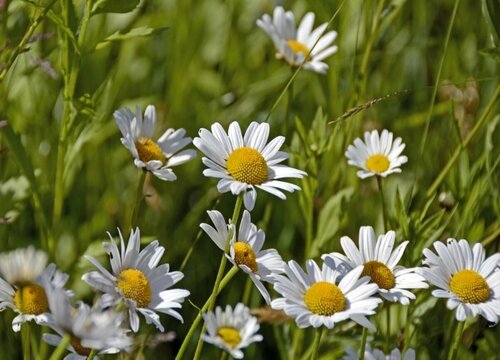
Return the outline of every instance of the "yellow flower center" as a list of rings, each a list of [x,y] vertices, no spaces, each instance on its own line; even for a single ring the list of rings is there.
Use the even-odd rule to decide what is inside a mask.
[[[334,284],[322,281],[314,283],[304,294],[304,301],[308,309],[312,312],[318,315],[330,316],[337,312],[341,311],[345,309],[345,297],[341,290]]]
[[[230,327],[222,327],[218,330],[217,334],[224,342],[227,346],[231,348],[235,348],[241,341],[240,333],[237,329]]]
[[[152,292],[150,284],[147,277],[144,274],[144,273],[137,269],[126,269],[121,272],[117,284],[118,288],[122,291],[123,295],[128,299],[135,301],[138,307],[142,308],[146,308],[149,304],[152,296]]]
[[[234,179],[243,183],[254,185],[258,185],[264,183],[268,177],[268,167],[266,161],[259,151],[249,147],[243,147],[236,149],[231,153],[226,161],[226,166],[229,173]]]
[[[302,54],[305,56],[307,56],[308,55],[310,50],[308,48],[306,45],[298,41],[294,40],[288,40],[287,42],[289,46],[293,53],[298,54]],[[309,56],[307,60],[310,60],[310,56]]]
[[[71,339],[70,344],[79,355],[86,356],[90,355],[91,351],[91,349],[87,348],[82,346],[79,338],[72,336]]]
[[[490,297],[490,289],[485,279],[475,271],[471,270],[461,270],[454,274],[451,279],[449,285],[454,294],[458,296],[464,303],[469,303],[476,304],[487,301]]]
[[[369,157],[366,162],[366,167],[371,171],[377,173],[382,173],[386,171],[389,167],[390,163],[389,160],[386,155],[380,154],[374,154]]]
[[[49,307],[48,304],[48,300],[44,288],[37,284],[28,284],[15,291],[14,298],[14,303],[17,308],[21,313],[26,314],[38,315],[48,311]]]
[[[376,261],[370,261],[365,263],[363,271],[361,275],[370,277],[372,282],[376,283],[379,287],[387,290],[393,288],[395,284],[395,278],[393,272],[384,264],[380,262]]]
[[[136,140],[135,144],[138,154],[140,160],[146,163],[152,160],[157,160],[165,163],[167,159],[159,145],[156,142],[149,138],[141,136]]]
[[[254,273],[258,271],[258,265],[256,262],[256,257],[255,253],[250,245],[244,242],[237,241],[239,242],[235,242],[233,246],[235,254],[234,259],[237,265],[245,265],[251,269]]]

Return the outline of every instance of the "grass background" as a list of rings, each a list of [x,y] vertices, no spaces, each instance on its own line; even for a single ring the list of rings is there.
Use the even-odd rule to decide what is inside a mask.
[[[25,45],[0,83],[0,120],[5,119],[8,125],[0,130],[0,215],[11,218],[0,225],[0,250],[4,252],[31,244],[46,249],[46,233],[51,234],[57,244],[50,259],[71,275],[70,282],[78,297],[90,302],[94,296],[79,276],[92,268],[82,254],[103,254],[100,243],[119,226],[127,234],[140,174],[119,139],[120,135],[111,113],[122,106],[155,104],[158,114],[158,135],[168,127],[183,127],[192,138],[201,126],[207,128],[216,120],[225,126],[237,119],[244,129],[251,121],[264,121],[293,73],[275,58],[271,40],[255,24],[256,19],[280,5],[293,11],[297,21],[309,10],[316,14],[315,25],[328,21],[340,5],[341,1],[262,1],[182,0],[142,1],[135,10],[122,14],[103,13],[92,16],[78,52],[67,46],[69,33],[77,40],[86,3],[77,0],[56,2],[36,30],[37,38]],[[422,249],[438,239],[465,238],[472,243],[484,241],[489,254],[499,251],[499,160],[498,100],[491,109],[484,125],[474,135],[436,191],[427,191],[494,97],[499,85],[498,34],[494,21],[500,17],[497,1],[460,0],[448,43],[446,37],[456,1],[373,1],[347,0],[330,27],[338,32],[338,52],[326,60],[331,70],[324,76],[301,70],[293,83],[293,94],[284,96],[269,117],[272,137],[283,134],[288,111],[289,123],[285,148],[293,154],[290,164],[307,171],[310,177],[297,183],[304,189],[282,201],[261,192],[251,218],[266,231],[266,247],[277,248],[285,260],[302,260],[339,249],[339,238],[345,234],[356,240],[361,225],[372,225],[381,233],[383,225],[376,180],[359,180],[343,155],[348,145],[367,130],[386,128],[403,138],[409,160],[401,175],[390,176],[385,185],[391,225],[400,240],[411,240],[403,263],[408,266],[420,265]],[[200,157],[174,170],[180,180],[172,183],[152,179],[146,183],[149,197],[140,214],[138,224],[145,241],[156,239],[167,249],[163,259],[178,270],[191,246],[194,250],[184,269],[185,278],[179,285],[191,291],[191,301],[201,307],[211,290],[221,253],[205,234],[198,238],[199,223],[207,221],[206,211],[215,207],[229,218],[235,198],[217,193],[214,179],[203,178]],[[391,348],[403,345],[406,324],[413,336],[405,342],[416,349],[419,359],[443,358],[452,341],[455,322],[443,301],[435,301],[428,291],[421,291],[408,319],[402,306],[392,305]],[[0,2],[0,69],[7,65],[34,19],[50,2],[12,1]],[[294,350],[297,359],[312,341],[313,331],[298,332],[291,321],[283,325],[262,324],[263,343],[247,349],[247,358],[278,358],[280,347]],[[489,328],[482,318],[469,323],[463,336],[459,359],[490,358],[500,351],[498,327]],[[340,357],[346,345],[358,346],[361,332],[349,323],[335,328],[324,339],[321,349],[324,358]],[[56,189],[58,145],[67,107],[71,116],[64,163],[62,216],[52,222]],[[197,310],[186,301],[182,310],[185,326],[171,318],[161,317],[166,329],[176,332],[177,339],[147,350],[148,359],[157,350],[174,355]],[[4,311],[0,317],[0,345],[8,358],[20,357],[20,337],[11,331],[12,311]],[[248,284],[244,275],[239,273],[217,300],[218,305],[235,304]],[[78,73],[72,98],[65,101],[66,57],[77,60]],[[390,94],[395,94],[346,119],[337,120],[347,109]],[[368,339],[374,344],[385,343],[384,310],[373,318],[381,331]],[[434,87],[448,81],[464,93],[441,85],[432,109]],[[252,290],[250,307],[263,305],[259,293]],[[219,357],[217,350],[205,345],[206,358]],[[440,193],[451,199],[448,204],[440,200]],[[150,327],[144,327],[144,334],[154,333]],[[70,4],[64,18],[63,4]]]

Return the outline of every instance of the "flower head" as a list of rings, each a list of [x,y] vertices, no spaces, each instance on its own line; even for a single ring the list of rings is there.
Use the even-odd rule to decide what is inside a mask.
[[[372,349],[368,343],[366,346],[364,359],[369,360],[415,360],[415,352],[413,349],[409,348],[403,356],[398,348],[393,349],[389,355],[385,355],[385,353],[378,349]],[[349,347],[346,350],[346,355],[341,360],[359,360],[358,353],[353,349]]]
[[[70,299],[62,288],[53,288],[48,293],[48,297],[50,312],[42,323],[42,325],[50,327],[60,335],[44,334],[43,337],[46,342],[56,347],[65,335],[69,335],[71,340],[67,348],[72,354],[64,358],[75,360],[85,360],[93,349],[98,350],[100,354],[115,353],[123,350],[128,351],[132,344],[132,339],[127,336],[125,329],[121,327],[123,319],[123,314],[110,310],[103,311],[98,308],[91,308],[80,301],[75,309],[70,303]]]
[[[252,122],[243,136],[238,122],[232,122],[227,133],[219,123],[212,124],[211,131],[204,129],[200,129],[199,136],[193,140],[194,145],[207,156],[201,159],[208,168],[202,172],[206,176],[220,178],[217,186],[220,193],[224,193],[230,191],[236,195],[244,191],[244,202],[246,209],[252,211],[257,197],[255,187],[266,191],[282,199],[287,198],[281,190],[292,192],[301,188],[293,184],[278,180],[282,178],[301,178],[307,174],[303,171],[279,164],[288,158],[288,154],[279,150],[286,139],[282,136],[278,136],[267,144],[269,133],[269,124]]]
[[[345,236],[341,238],[341,245],[346,255],[335,252],[322,256],[325,261],[339,261],[350,270],[360,265],[364,266],[362,274],[370,277],[372,282],[376,283],[379,287],[378,292],[380,296],[386,300],[394,302],[397,301],[404,305],[408,305],[410,300],[416,298],[414,294],[406,289],[427,288],[428,286],[423,277],[415,272],[414,268],[407,268],[397,265],[401,258],[408,243],[408,241],[403,242],[393,251],[395,239],[395,232],[391,231],[381,235],[376,239],[375,233],[373,228],[369,226],[360,227],[359,234],[359,249],[349,237]]]
[[[284,297],[272,301],[272,308],[284,311],[288,316],[293,317],[300,328],[312,327],[317,328],[323,325],[331,329],[338,322],[350,319],[363,326],[371,329],[375,329],[373,325],[365,316],[375,314],[375,309],[382,300],[372,296],[377,293],[378,286],[370,281],[369,277],[360,277],[364,268],[360,265],[343,276],[340,270],[325,262],[321,268],[312,260],[307,260],[306,265],[307,273],[292,259],[285,266],[285,275],[275,275],[274,289]]]
[[[459,321],[463,321],[469,316],[481,315],[490,322],[497,323],[500,316],[500,254],[496,253],[485,259],[485,251],[481,244],[477,243],[472,248],[467,241],[463,239],[457,242],[455,239],[449,238],[446,245],[438,241],[433,244],[437,254],[428,249],[424,249],[425,258],[423,262],[427,266],[418,271],[432,284],[439,287],[431,293],[437,298],[448,298],[447,305],[448,309],[456,309],[455,317]]]
[[[176,176],[171,167],[182,164],[192,159],[196,156],[195,150],[190,149],[179,151],[192,142],[190,137],[184,137],[185,133],[185,129],[167,129],[161,137],[156,141],[152,139],[156,123],[156,111],[154,105],[148,105],[143,118],[141,109],[138,105],[135,116],[129,108],[123,108],[114,112],[115,120],[122,134],[121,142],[131,153],[134,158],[134,162],[137,167],[150,171],[159,178],[166,181],[172,181],[176,180]]]
[[[63,287],[69,276],[57,270],[54,264],[49,264],[46,268],[47,255],[42,251],[36,250],[32,247],[24,249],[19,249],[0,256],[0,271],[6,280],[0,278],[0,311],[6,308],[10,308],[19,314],[13,320],[12,326],[14,331],[20,331],[21,326],[24,322],[33,320],[38,323],[45,320],[49,309],[48,298],[48,289],[52,286],[59,287]]]
[[[223,215],[217,211],[207,211],[215,226],[215,228],[207,224],[202,223],[200,226],[211,238],[214,242],[221,250],[225,251],[227,241],[230,241],[229,255],[226,255],[231,262],[248,274],[264,298],[266,303],[270,304],[271,299],[267,290],[262,281],[273,282],[273,274],[279,274],[284,272],[284,263],[281,257],[275,249],[261,250],[265,240],[265,234],[261,229],[257,230],[257,226],[251,223],[250,213],[244,210],[238,233],[236,230],[234,224],[226,224]]]
[[[128,309],[129,320],[132,331],[137,332],[139,328],[139,319],[137,312],[144,315],[148,324],[153,322],[160,331],[165,331],[156,312],[165,313],[182,321],[181,315],[173,309],[181,308],[181,304],[190,292],[182,289],[174,289],[166,290],[182,279],[184,275],[180,271],[169,272],[169,264],[158,265],[164,252],[164,248],[156,240],[152,242],[140,252],[140,233],[139,228],[131,232],[127,247],[119,230],[120,244],[121,250],[108,232],[111,242],[102,244],[110,257],[111,272],[107,270],[95,259],[89,256],[85,257],[97,267],[98,271],[94,271],[84,274],[82,279],[94,288],[103,292],[103,306],[118,303],[124,303]]]
[[[400,137],[396,138],[393,142],[393,134],[384,129],[380,136],[377,130],[370,132],[364,132],[365,143],[359,138],[355,139],[354,144],[349,146],[345,154],[348,159],[348,164],[362,169],[357,172],[358,177],[362,179],[376,175],[383,177],[393,173],[401,173],[400,166],[407,162],[408,158],[401,154],[405,147],[405,145]]]
[[[313,29],[315,14],[311,12],[307,13],[302,20],[297,28],[295,22],[293,13],[290,11],[285,12],[283,8],[279,6],[274,9],[273,18],[266,14],[262,18],[257,20],[257,25],[265,31],[272,39],[277,50],[276,57],[283,60],[292,67],[298,67],[305,59],[304,68],[318,73],[325,73],[328,69],[328,65],[321,61],[338,51],[338,46],[330,46],[336,38],[337,34],[334,30],[322,35],[329,24],[324,23],[314,30]]]
[[[256,318],[251,315],[249,309],[239,302],[233,310],[231,306],[227,305],[224,312],[221,307],[216,307],[215,312],[210,312],[203,314],[206,325],[207,333],[202,335],[202,339],[206,342],[214,345],[230,353],[231,356],[237,359],[243,358],[243,353],[241,350],[247,347],[253,342],[260,342],[263,338],[260,334],[256,334],[259,329],[259,325]]]

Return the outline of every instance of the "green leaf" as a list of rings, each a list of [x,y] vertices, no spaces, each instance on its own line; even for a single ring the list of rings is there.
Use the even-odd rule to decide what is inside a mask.
[[[490,47],[492,48],[488,48],[480,50],[479,53],[483,55],[488,56],[495,60],[495,61],[500,62],[500,47]]]
[[[482,7],[483,13],[488,24],[490,25],[492,37],[494,38],[494,41],[497,46],[500,39],[500,21],[497,20],[500,19],[500,1],[496,0],[483,0]]]
[[[123,34],[119,32],[116,32],[99,42],[96,46],[96,51],[107,46],[112,42],[117,41],[129,40],[130,39],[149,36],[157,32],[162,31],[169,28],[165,27],[159,28],[153,28],[145,26],[131,29],[129,32]]]
[[[141,0],[98,0],[95,4],[92,10],[92,14],[101,13],[126,13],[130,12],[136,8],[139,4]]]

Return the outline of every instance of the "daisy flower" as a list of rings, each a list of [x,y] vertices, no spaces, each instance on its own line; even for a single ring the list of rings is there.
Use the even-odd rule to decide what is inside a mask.
[[[94,288],[104,293],[103,300],[103,305],[122,303],[127,307],[128,311],[130,327],[136,333],[139,328],[139,319],[138,312],[146,317],[146,323],[153,323],[160,331],[164,331],[157,311],[174,317],[182,322],[182,316],[174,308],[181,308],[181,304],[190,293],[186,290],[180,289],[174,289],[166,290],[182,279],[184,275],[180,271],[169,272],[169,264],[158,265],[164,252],[164,248],[156,240],[152,242],[140,252],[140,230],[136,227],[136,231],[132,230],[126,248],[122,234],[119,230],[120,244],[120,250],[113,238],[108,232],[111,242],[103,243],[103,247],[110,257],[111,272],[106,269],[95,259],[89,256],[85,256],[98,270],[84,274],[81,278]]]
[[[265,234],[261,229],[257,230],[257,226],[251,223],[250,213],[244,210],[241,222],[239,226],[239,230],[237,233],[234,224],[227,224],[222,214],[217,211],[207,211],[215,227],[215,228],[203,222],[200,226],[210,237],[221,250],[225,251],[227,241],[230,241],[229,255],[226,255],[230,262],[235,265],[248,274],[264,298],[269,305],[272,299],[262,281],[273,282],[273,274],[284,273],[284,263],[281,257],[275,249],[261,250],[265,240]],[[231,233],[231,239],[228,238]]]
[[[354,144],[349,146],[345,154],[348,160],[348,164],[362,169],[357,172],[358,177],[364,179],[376,175],[383,177],[393,173],[401,173],[400,166],[407,162],[408,158],[401,154],[405,147],[405,145],[400,137],[396,138],[393,142],[393,134],[384,128],[380,136],[376,129],[371,132],[364,132],[365,143],[359,138],[355,139]]]
[[[114,112],[114,118],[122,134],[121,142],[131,153],[134,158],[134,162],[137,167],[151,172],[160,179],[167,181],[172,181],[176,180],[176,176],[171,167],[182,164],[192,159],[196,156],[195,150],[191,149],[179,151],[192,142],[190,137],[184,137],[185,133],[185,129],[167,129],[161,137],[156,141],[152,139],[156,123],[156,111],[154,105],[148,105],[143,118],[141,109],[138,105],[135,116],[129,108],[123,108]]]
[[[273,18],[266,14],[262,18],[257,20],[257,25],[267,33],[273,41],[277,51],[276,58],[284,61],[293,68],[297,67],[306,60],[303,66],[305,69],[324,74],[328,69],[328,65],[321,61],[338,51],[338,46],[329,46],[333,43],[337,36],[336,31],[331,31],[322,36],[328,25],[325,22],[313,31],[313,26],[315,18],[315,14],[311,12],[307,13],[302,20],[297,28],[295,22],[293,13],[290,11],[285,12],[283,8],[278,6],[274,9]]]
[[[238,303],[234,309],[227,305],[224,312],[221,307],[216,307],[215,312],[208,312],[203,315],[206,325],[207,333],[202,335],[202,339],[206,342],[214,345],[230,353],[233,358],[240,359],[244,357],[242,350],[254,342],[259,342],[263,339],[262,335],[258,334],[259,326],[257,319],[250,314],[250,310],[242,303]]]
[[[440,298],[447,298],[447,308],[456,310],[455,316],[458,321],[463,321],[469,316],[481,315],[490,322],[497,323],[500,316],[500,254],[496,253],[485,259],[485,251],[481,244],[477,243],[471,248],[468,242],[464,239],[457,241],[451,238],[445,244],[438,241],[433,244],[437,254],[428,249],[424,249],[425,258],[422,262],[429,267],[420,268],[421,274],[432,284],[440,288],[432,291],[433,296]]]
[[[228,135],[219,123],[212,124],[211,131],[202,128],[199,132],[199,136],[193,140],[194,145],[207,156],[201,159],[208,168],[202,172],[206,176],[220,178],[217,187],[219,192],[224,193],[230,191],[235,195],[244,192],[244,200],[245,208],[251,211],[254,206],[256,198],[256,187],[283,199],[287,198],[281,190],[292,192],[301,188],[296,185],[277,180],[283,178],[301,178],[307,174],[303,171],[279,164],[288,158],[289,154],[279,150],[286,139],[282,136],[278,136],[267,144],[269,133],[269,124],[252,122],[243,136],[238,122],[232,122],[229,127]]]
[[[294,318],[298,327],[303,328],[311,326],[317,328],[323,325],[331,330],[337,322],[350,319],[365,327],[375,330],[375,326],[364,316],[375,314],[375,309],[382,300],[373,296],[377,291],[377,285],[369,282],[369,277],[360,277],[364,267],[359,266],[349,272],[345,276],[336,268],[324,262],[321,269],[313,260],[307,260],[306,265],[307,272],[304,272],[297,262],[291,260],[285,266],[285,275],[275,275],[274,289],[284,297],[272,301],[271,305],[273,309],[282,310],[289,316]]]
[[[70,300],[65,291],[59,288],[53,288],[48,293],[48,299],[50,311],[42,325],[50,327],[60,335],[43,334],[44,341],[53,346],[58,346],[62,339],[67,333],[70,337],[70,343],[67,348],[72,353],[63,358],[66,360],[85,360],[93,349],[98,350],[100,354],[111,354],[129,350],[132,344],[132,339],[127,336],[125,329],[121,328],[123,318],[123,314],[110,310],[102,311],[96,308],[91,308],[80,301],[76,309],[70,304]]]
[[[341,254],[336,252],[321,256],[326,261],[340,262],[350,270],[360,265],[364,266],[362,276],[369,276],[372,282],[376,283],[379,287],[378,292],[380,296],[386,300],[393,302],[399,302],[404,305],[409,305],[410,299],[415,300],[415,295],[406,289],[428,288],[424,277],[416,273],[416,268],[407,268],[397,265],[403,255],[405,248],[409,242],[405,241],[393,250],[395,241],[395,232],[391,231],[381,235],[377,239],[374,230],[371,226],[365,226],[360,228],[359,233],[359,250],[349,237],[345,236],[341,237],[341,245],[346,255]]]
[[[12,326],[15,332],[20,331],[21,325],[25,322],[33,320],[38,323],[46,319],[47,313],[49,309],[48,305],[47,294],[49,286],[63,287],[69,276],[57,270],[54,264],[50,264],[46,267],[47,256],[45,252],[37,250],[33,247],[29,247],[25,249],[19,249],[0,256],[0,271],[3,278],[0,278],[0,311],[9,308],[19,314],[13,319]]]
[[[409,348],[403,356],[398,348],[393,349],[389,355],[385,355],[385,353],[378,349],[372,349],[368,343],[366,346],[364,359],[369,360],[415,360],[415,352],[413,349]],[[346,355],[341,360],[359,360],[358,352],[349,347],[346,350]]]

